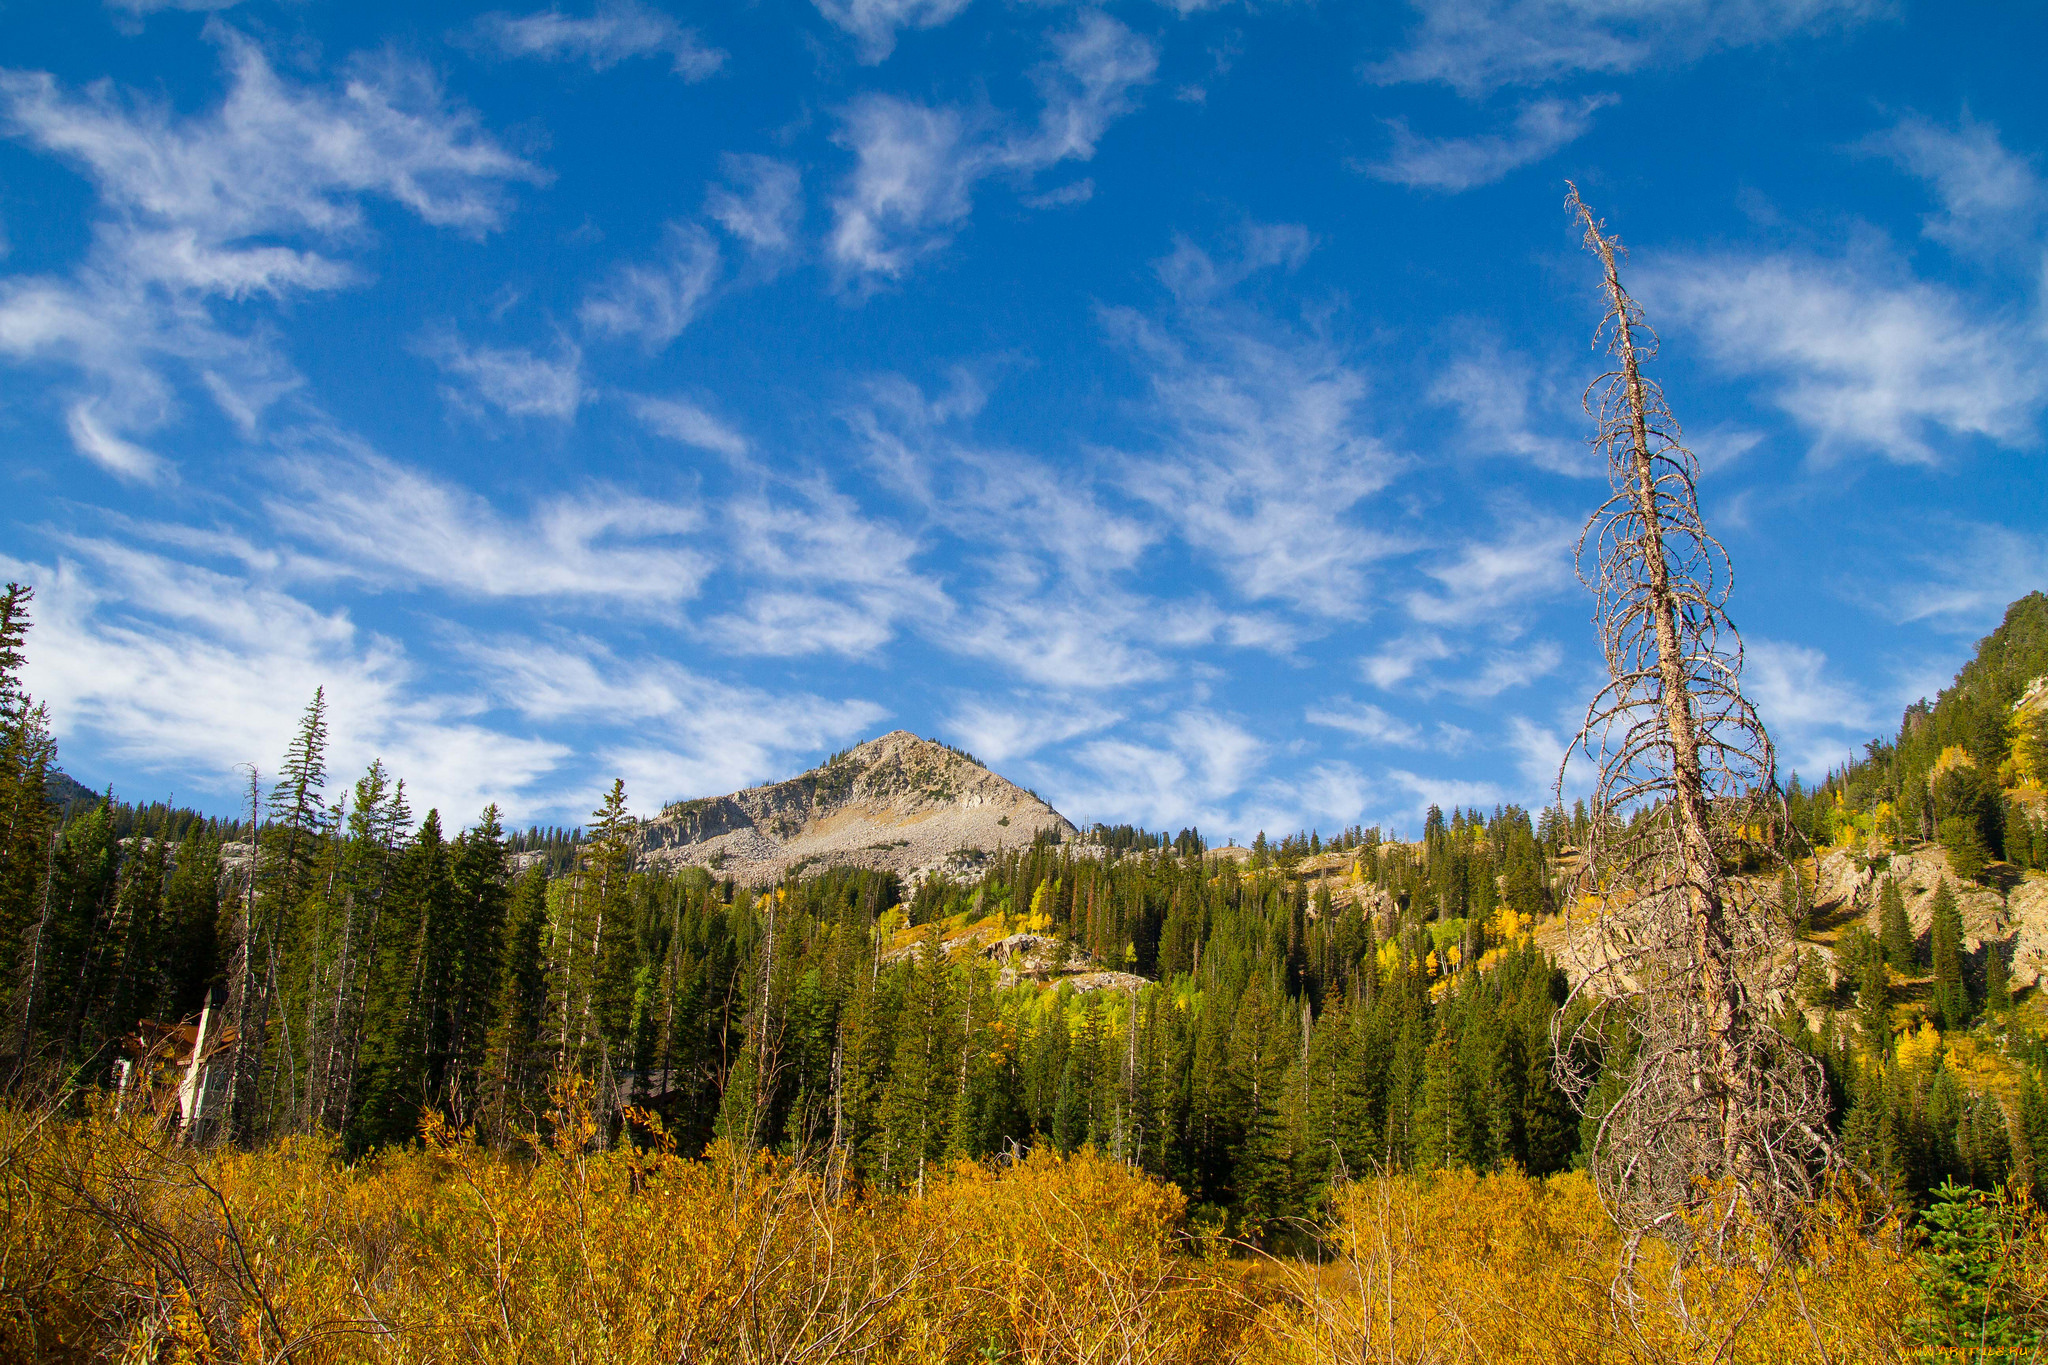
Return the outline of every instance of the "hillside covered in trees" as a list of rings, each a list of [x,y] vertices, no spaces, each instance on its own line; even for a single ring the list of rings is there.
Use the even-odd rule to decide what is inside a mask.
[[[1175,1182],[1199,1203],[1251,1229],[1312,1213],[1346,1171],[1459,1167],[1557,1172],[1580,1158],[1585,1125],[1552,1079],[1551,1024],[1568,983],[1547,951],[1588,816],[1563,809],[1430,812],[1417,842],[1358,827],[1211,853],[1191,830],[1172,840],[1127,828],[985,852],[969,875],[908,880],[873,868],[821,866],[761,886],[648,859],[622,783],[605,795],[586,830],[507,834],[493,808],[466,827],[409,809],[402,780],[378,766],[345,785],[325,770],[325,696],[315,697],[268,793],[253,857],[247,826],[110,799],[63,820],[37,790],[54,756],[43,711],[10,691],[5,935],[9,1070],[57,1067],[87,1086],[106,1085],[150,1037],[144,1021],[188,1020],[209,1003],[234,1031],[210,1082],[204,1122],[243,1143],[327,1131],[357,1152],[412,1138],[429,1115],[503,1141],[539,1122],[555,1079],[583,1075],[605,1102],[658,1111],[686,1152],[722,1139],[811,1158],[857,1182],[904,1183],[951,1159],[1088,1146]],[[2048,1120],[2026,1027],[2006,1036],[2024,1082],[1997,1096],[1919,1041],[1900,1062],[1893,1026],[1965,1027],[1985,1009],[2024,1022],[1982,950],[1957,1005],[1912,1005],[1921,953],[1891,930],[1891,976],[1877,989],[1854,933],[1818,953],[1781,1025],[1827,1062],[1849,1146],[1902,1193],[2048,1170]],[[2023,877],[2040,861],[2038,676],[2048,672],[2048,597],[2024,598],[1938,699],[1907,711],[1899,737],[1791,799],[1793,818],[1818,850],[1852,841],[1863,859],[1939,836],[1958,879]],[[7,599],[11,689],[27,634],[27,592]],[[1934,969],[1963,982],[1962,956],[1931,927]],[[1038,953],[1040,971],[1004,970],[1017,945]]]

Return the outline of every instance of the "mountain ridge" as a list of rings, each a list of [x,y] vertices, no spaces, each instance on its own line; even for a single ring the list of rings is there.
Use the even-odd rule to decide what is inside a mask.
[[[1078,829],[1048,803],[958,750],[900,729],[859,744],[794,777],[722,795],[673,802],[640,826],[641,859],[660,866],[697,865],[745,884],[769,883],[793,872],[820,866],[858,866],[910,876],[972,866],[994,848],[1031,843],[1040,833],[1055,832],[1062,840],[1077,836]]]

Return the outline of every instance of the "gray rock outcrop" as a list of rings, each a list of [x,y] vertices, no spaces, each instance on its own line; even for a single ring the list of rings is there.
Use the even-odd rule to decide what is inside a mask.
[[[969,870],[989,851],[1030,843],[1041,831],[1072,839],[1076,828],[1047,803],[956,751],[904,731],[896,731],[863,744],[796,778],[720,796],[674,803],[640,827],[642,861],[671,866],[696,865],[749,884],[772,882],[790,871],[833,865],[861,866],[908,875]]]

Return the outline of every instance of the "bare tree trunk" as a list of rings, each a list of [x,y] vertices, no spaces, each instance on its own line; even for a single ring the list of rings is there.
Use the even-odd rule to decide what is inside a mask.
[[[1758,1017],[1750,1001],[1782,974],[1774,951],[1790,928],[1775,898],[1723,875],[1723,860],[1745,847],[1774,856],[1785,817],[1770,740],[1739,685],[1742,646],[1724,607],[1730,579],[1726,552],[1703,527],[1697,501],[1698,468],[1657,385],[1642,372],[1657,342],[1618,276],[1619,240],[1605,234],[1573,189],[1567,201],[1602,267],[1606,314],[1601,331],[1616,366],[1589,385],[1587,407],[1600,424],[1595,444],[1607,457],[1613,494],[1594,514],[1580,542],[1581,575],[1592,589],[1610,680],[1595,697],[1572,747],[1596,758],[1599,770],[1581,878],[1603,908],[1576,996],[1594,1003],[1568,1043],[1560,1036],[1555,1060],[1561,1082],[1584,1103],[1617,1027],[1638,1038],[1621,1097],[1600,1119],[1590,1163],[1611,1211],[1634,1232],[1658,1227],[1680,1236],[1677,1213],[1713,1199],[1722,1231],[1744,1209],[1785,1232],[1795,1227],[1822,1171],[1840,1160],[1825,1123],[1826,1088],[1818,1066]]]
[[[1679,629],[1679,604],[1672,589],[1651,447],[1649,400],[1642,377],[1633,327],[1628,320],[1631,302],[1619,281],[1613,242],[1596,231],[1591,234],[1602,262],[1609,304],[1620,316],[1614,341],[1619,350],[1629,426],[1633,492],[1642,524],[1640,559],[1648,575],[1648,605],[1654,624],[1661,701],[1671,750],[1672,790],[1678,825],[1677,855],[1690,913],[1700,996],[1707,1009],[1707,1030],[1714,1043],[1714,1073],[1726,1140],[1737,1141],[1739,1125],[1726,1122],[1729,1106],[1744,1087],[1740,1059],[1729,1044],[1741,1006],[1730,962],[1730,942],[1724,915],[1719,860],[1710,826],[1691,691]]]

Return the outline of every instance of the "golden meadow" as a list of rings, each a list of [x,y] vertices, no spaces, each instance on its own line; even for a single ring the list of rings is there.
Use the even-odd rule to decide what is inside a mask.
[[[957,1362],[1879,1361],[1957,1358],[1912,1345],[1920,1299],[1913,1234],[1844,1200],[1818,1210],[1801,1256],[1783,1261],[1763,1241],[1679,1270],[1662,1243],[1647,1243],[1625,1277],[1621,1243],[1583,1175],[1450,1172],[1356,1181],[1340,1189],[1308,1255],[1278,1257],[1231,1244],[1192,1225],[1178,1190],[1091,1151],[951,1167],[902,1192],[863,1195],[806,1164],[714,1146],[701,1160],[678,1157],[647,1117],[607,1147],[586,1104],[560,1090],[549,1135],[498,1153],[430,1122],[422,1141],[349,1163],[326,1140],[294,1139],[260,1150],[200,1150],[171,1143],[150,1118],[16,1106],[0,1110],[0,1358],[11,1361],[354,1362]],[[2048,1294],[2048,1222],[2019,1209],[2004,1297],[2037,1310]]]

